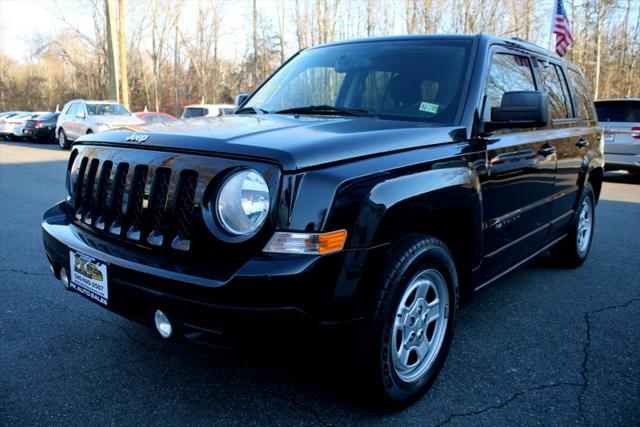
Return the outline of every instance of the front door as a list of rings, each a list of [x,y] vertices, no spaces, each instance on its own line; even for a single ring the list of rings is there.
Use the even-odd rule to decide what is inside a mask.
[[[556,169],[556,150],[547,140],[548,134],[542,129],[506,129],[495,132],[487,141],[487,177],[483,183],[484,243],[483,277],[487,280],[510,268],[540,248],[547,235],[550,221]],[[485,102],[483,108],[483,120],[489,121],[491,108],[500,106],[504,92],[537,90],[530,58],[524,54],[503,49],[496,49],[493,53],[485,84]]]
[[[74,140],[77,139],[77,133],[75,125],[76,116],[78,109],[78,103],[74,103],[70,105],[70,106],[64,114],[64,118],[62,126],[67,138],[70,140]]]

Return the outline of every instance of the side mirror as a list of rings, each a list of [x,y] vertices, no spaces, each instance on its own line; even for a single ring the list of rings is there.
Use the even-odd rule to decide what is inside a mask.
[[[236,108],[240,107],[247,99],[249,96],[249,94],[243,93],[241,94],[240,94],[235,97],[235,101],[234,103]]]
[[[547,125],[548,121],[548,96],[545,92],[539,91],[515,91],[511,92],[505,92],[502,97],[500,107],[493,107],[491,110],[491,122],[484,122],[484,129],[486,133],[494,130],[512,128],[528,128],[543,127]]]
[[[85,119],[84,118],[86,117],[84,112],[83,111],[79,111],[76,113],[76,117],[79,118]]]

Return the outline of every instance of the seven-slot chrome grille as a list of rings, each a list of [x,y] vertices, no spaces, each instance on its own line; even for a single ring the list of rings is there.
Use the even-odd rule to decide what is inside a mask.
[[[191,250],[195,238],[202,237],[200,231],[206,229],[201,220],[201,207],[209,186],[221,172],[237,168],[239,161],[221,158],[121,148],[93,146],[79,146],[71,153],[68,181],[68,202],[74,207],[76,221],[98,233],[103,233],[118,237],[139,245],[185,251]],[[263,166],[264,170],[274,169],[273,165]]]

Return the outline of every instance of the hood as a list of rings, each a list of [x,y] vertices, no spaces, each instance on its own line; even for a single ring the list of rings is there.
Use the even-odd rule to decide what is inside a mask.
[[[258,115],[231,115],[216,117],[207,117],[138,126],[128,126],[124,129],[83,136],[78,142],[97,144],[113,144],[134,146],[138,148],[154,148],[217,154],[238,157],[251,157],[279,163],[284,170],[297,170],[333,163],[453,141],[452,136],[460,127],[438,127],[422,122],[387,120],[363,117],[305,116],[262,114]],[[140,143],[127,141],[132,132],[148,135],[147,139]]]

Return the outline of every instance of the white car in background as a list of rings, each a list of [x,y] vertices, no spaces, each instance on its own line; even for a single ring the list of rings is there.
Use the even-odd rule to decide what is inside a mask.
[[[144,124],[145,122],[130,112],[120,103],[113,101],[93,101],[80,99],[76,99],[68,102],[64,107],[56,123],[56,135],[59,144],[62,149],[68,149],[73,141],[86,134],[102,132],[108,130],[140,125]]]
[[[24,125],[24,123],[35,113],[29,112],[17,112],[19,113],[3,118],[0,122],[0,136],[10,139],[15,140],[17,136],[14,136],[14,130],[16,126]]]
[[[604,128],[605,144],[605,166],[607,170],[625,170],[636,173],[640,172],[640,99],[622,98],[624,99],[615,99],[599,100],[594,102],[596,109],[599,123]]]
[[[183,113],[181,117],[183,119],[198,117],[204,117],[217,116],[231,114],[235,111],[235,106],[230,104],[194,104],[185,106]]]

